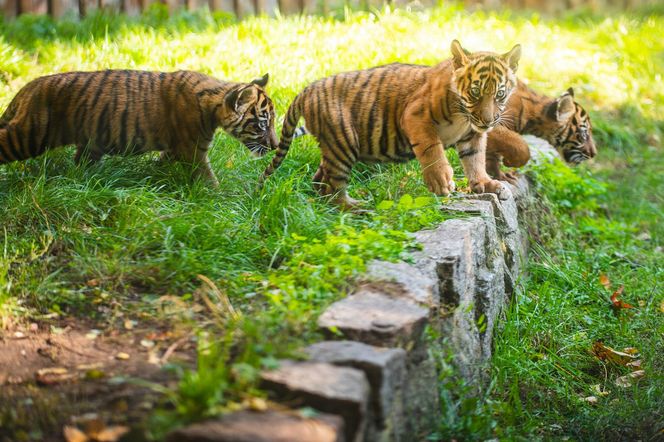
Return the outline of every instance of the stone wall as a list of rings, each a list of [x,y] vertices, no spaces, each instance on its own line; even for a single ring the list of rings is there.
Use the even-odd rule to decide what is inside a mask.
[[[439,379],[431,348],[451,354],[457,374],[479,389],[484,385],[492,348],[493,330],[523,271],[527,247],[527,237],[521,215],[533,204],[527,180],[522,176],[506,201],[499,200],[494,194],[465,195],[441,207],[451,217],[435,228],[417,232],[416,237],[422,248],[407,262],[373,262],[351,295],[332,304],[318,319],[318,325],[327,339],[305,348],[308,361],[283,361],[278,369],[262,373],[262,385],[274,400],[288,406],[284,410],[262,413],[245,411],[176,431],[170,435],[170,441],[290,441],[423,441],[439,424]],[[540,140],[527,138],[535,161],[556,152]],[[304,407],[318,411],[314,416],[295,411]]]

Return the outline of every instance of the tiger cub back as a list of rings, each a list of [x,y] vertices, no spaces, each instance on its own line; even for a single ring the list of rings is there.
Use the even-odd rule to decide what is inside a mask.
[[[519,167],[526,164],[530,156],[527,143],[516,134],[531,134],[547,140],[569,164],[577,164],[595,156],[597,151],[593,138],[590,117],[586,110],[574,100],[574,92],[572,87],[556,98],[539,94],[519,80],[515,93],[510,98],[504,118],[503,127],[494,129],[488,136],[487,149],[487,168],[490,175],[497,178],[514,182],[515,176],[501,172],[500,167],[501,160],[509,167]]]
[[[353,206],[357,202],[348,197],[346,190],[349,175],[355,162],[399,162],[417,158],[421,164],[424,180],[431,192],[447,196],[454,188],[453,174],[444,152],[444,146],[456,145],[473,192],[489,191],[505,196],[505,189],[500,182],[490,179],[485,171],[484,152],[487,131],[498,123],[506,102],[516,83],[515,71],[520,57],[519,45],[506,54],[482,53],[466,55],[458,42],[452,43],[453,62],[444,62],[434,66],[422,66],[397,63],[363,70],[337,74],[314,82],[297,95],[286,113],[279,146],[272,163],[265,171],[263,180],[272,174],[286,156],[300,117],[304,117],[308,131],[318,139],[321,151],[321,162],[314,179],[321,194],[334,194],[341,206]]]
[[[195,166],[195,173],[216,185],[217,180],[210,166],[207,152],[216,129],[220,127],[242,142],[254,153],[263,154],[277,145],[274,129],[274,106],[264,90],[268,80],[268,75],[248,83],[224,82],[197,72],[181,71],[171,73],[123,70],[108,70],[92,72],[68,72],[37,78],[26,85],[18,92],[0,119],[0,164],[36,157],[51,149],[66,145],[77,145],[76,160],[98,161],[104,154],[136,154],[151,151],[161,151],[164,157],[189,163]]]

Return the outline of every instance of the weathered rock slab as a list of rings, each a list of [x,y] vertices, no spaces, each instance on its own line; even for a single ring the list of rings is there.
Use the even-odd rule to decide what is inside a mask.
[[[385,428],[395,411],[399,412],[399,391],[403,383],[406,369],[406,353],[403,349],[395,348],[381,348],[353,341],[325,341],[311,345],[303,350],[313,361],[330,363],[336,365],[354,367],[365,372],[371,388],[370,402],[374,425],[379,429]]]
[[[429,314],[427,309],[405,298],[398,298],[382,292],[377,287],[365,286],[360,288],[354,294],[332,304],[318,319],[318,326],[331,337],[335,336],[334,330],[340,332],[345,338],[383,347],[392,347],[411,348],[418,344]]]
[[[261,386],[272,393],[276,400],[287,403],[291,406],[308,406],[323,412],[342,416],[344,421],[346,441],[357,441],[362,440],[367,415],[370,390],[368,382],[364,372],[353,368],[337,366],[325,363],[313,362],[299,362],[283,360],[278,369],[261,372]]]
[[[344,422],[340,416],[319,413],[315,418],[306,418],[295,412],[286,412],[268,411],[264,412],[246,411],[240,411],[225,415],[218,419],[201,422],[171,432],[166,438],[166,442],[340,442],[344,441]]]
[[[404,296],[418,303],[431,309],[436,309],[439,303],[438,288],[438,281],[420,270],[414,265],[404,262],[390,262],[374,260],[369,263],[365,275],[366,281],[381,282],[387,282],[398,285],[400,290],[399,296]]]

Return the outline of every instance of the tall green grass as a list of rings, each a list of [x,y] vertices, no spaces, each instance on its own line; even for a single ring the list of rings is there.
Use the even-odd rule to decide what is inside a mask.
[[[661,294],[661,270],[656,249],[662,239],[662,149],[664,90],[662,82],[664,43],[657,35],[664,25],[661,15],[571,16],[550,20],[535,14],[467,12],[457,7],[441,7],[423,12],[394,11],[348,12],[340,19],[318,17],[252,18],[237,22],[226,15],[182,12],[171,17],[158,5],[137,19],[97,13],[80,22],[27,16],[0,25],[0,108],[4,108],[19,88],[37,76],[61,71],[124,68],[165,70],[194,69],[228,80],[245,81],[270,72],[269,91],[281,116],[296,93],[311,81],[329,74],[397,61],[432,64],[448,57],[450,40],[457,38],[469,49],[505,51],[518,41],[524,48],[519,75],[541,92],[557,95],[572,85],[580,102],[591,112],[600,153],[597,161],[577,174],[562,167],[536,171],[551,208],[566,208],[535,254],[526,291],[517,297],[503,327],[496,347],[493,395],[447,411],[440,437],[573,437],[587,440],[599,434],[600,427],[619,428],[611,419],[614,414],[633,422],[656,413],[662,382],[617,398],[591,410],[576,400],[597,380],[596,364],[584,350],[592,339],[616,337],[615,345],[639,346],[654,378],[658,362],[662,322],[655,309],[654,295]],[[78,315],[112,325],[124,317],[159,318],[158,299],[175,294],[191,305],[201,299],[200,273],[211,279],[243,316],[211,321],[208,314],[194,317],[205,330],[199,371],[183,374],[182,386],[170,396],[179,417],[164,419],[169,425],[215,413],[253,389],[256,372],[315,336],[314,319],[322,307],[343,295],[349,281],[372,258],[396,259],[408,251],[410,240],[404,233],[442,220],[415,164],[360,166],[354,171],[349,192],[372,207],[384,200],[402,201],[391,208],[363,215],[341,214],[312,192],[310,182],[320,157],[315,141],[310,136],[297,140],[284,164],[261,192],[254,186],[268,159],[253,159],[240,144],[221,132],[215,139],[210,158],[221,185],[218,191],[190,181],[190,172],[181,166],[159,164],[154,157],[108,159],[88,169],[75,167],[67,148],[30,161],[0,167],[0,320],[3,324],[46,315]],[[649,303],[631,321],[617,321],[608,315],[595,282],[599,272],[606,272]],[[594,185],[587,172],[609,185],[590,196],[585,189]],[[646,245],[633,237],[647,229],[652,238]],[[559,422],[565,428],[561,434],[545,430]],[[463,176],[453,152],[449,152],[459,179]],[[217,351],[206,351],[208,341]]]

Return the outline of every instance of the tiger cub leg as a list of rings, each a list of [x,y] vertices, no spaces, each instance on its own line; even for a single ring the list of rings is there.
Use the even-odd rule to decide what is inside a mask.
[[[514,185],[516,185],[518,177],[516,172],[505,172],[501,170],[502,157],[498,154],[493,152],[489,152],[487,147],[486,158],[486,170],[490,177],[500,181],[506,181]]]
[[[345,166],[336,163],[323,158],[319,167],[314,177],[314,187],[321,196],[331,196],[334,202],[340,206],[343,210],[352,210],[361,204],[361,201],[351,198],[347,192],[348,178],[350,174],[350,169],[346,169]]]
[[[453,178],[453,170],[448,161],[442,144],[435,129],[435,125],[430,122],[423,121],[419,118],[413,118],[409,116],[405,119],[404,130],[406,135],[414,153],[420,164],[422,171],[423,179],[429,190],[437,195],[447,195],[455,190],[455,184]]]
[[[175,149],[167,154],[166,157],[175,159],[191,166],[193,166],[193,177],[202,179],[209,183],[214,188],[219,188],[219,183],[212,169],[207,153],[207,149],[203,149],[196,147],[192,148],[186,149]]]
[[[486,133],[474,135],[469,142],[459,143],[457,147],[459,157],[462,163],[465,175],[468,180],[471,190],[475,193],[496,193],[500,199],[509,199],[510,192],[500,181],[491,179],[486,171]]]
[[[75,154],[74,161],[76,165],[81,165],[86,163],[91,164],[98,162],[103,156],[103,152],[99,150],[89,146],[77,145]]]
[[[487,140],[486,156],[487,166],[487,172],[493,177],[499,180],[510,182],[515,185],[517,177],[515,173],[500,171],[500,165],[501,159],[507,167],[520,167],[526,164],[530,158],[530,153],[528,145],[519,134],[499,125],[487,134]]]

